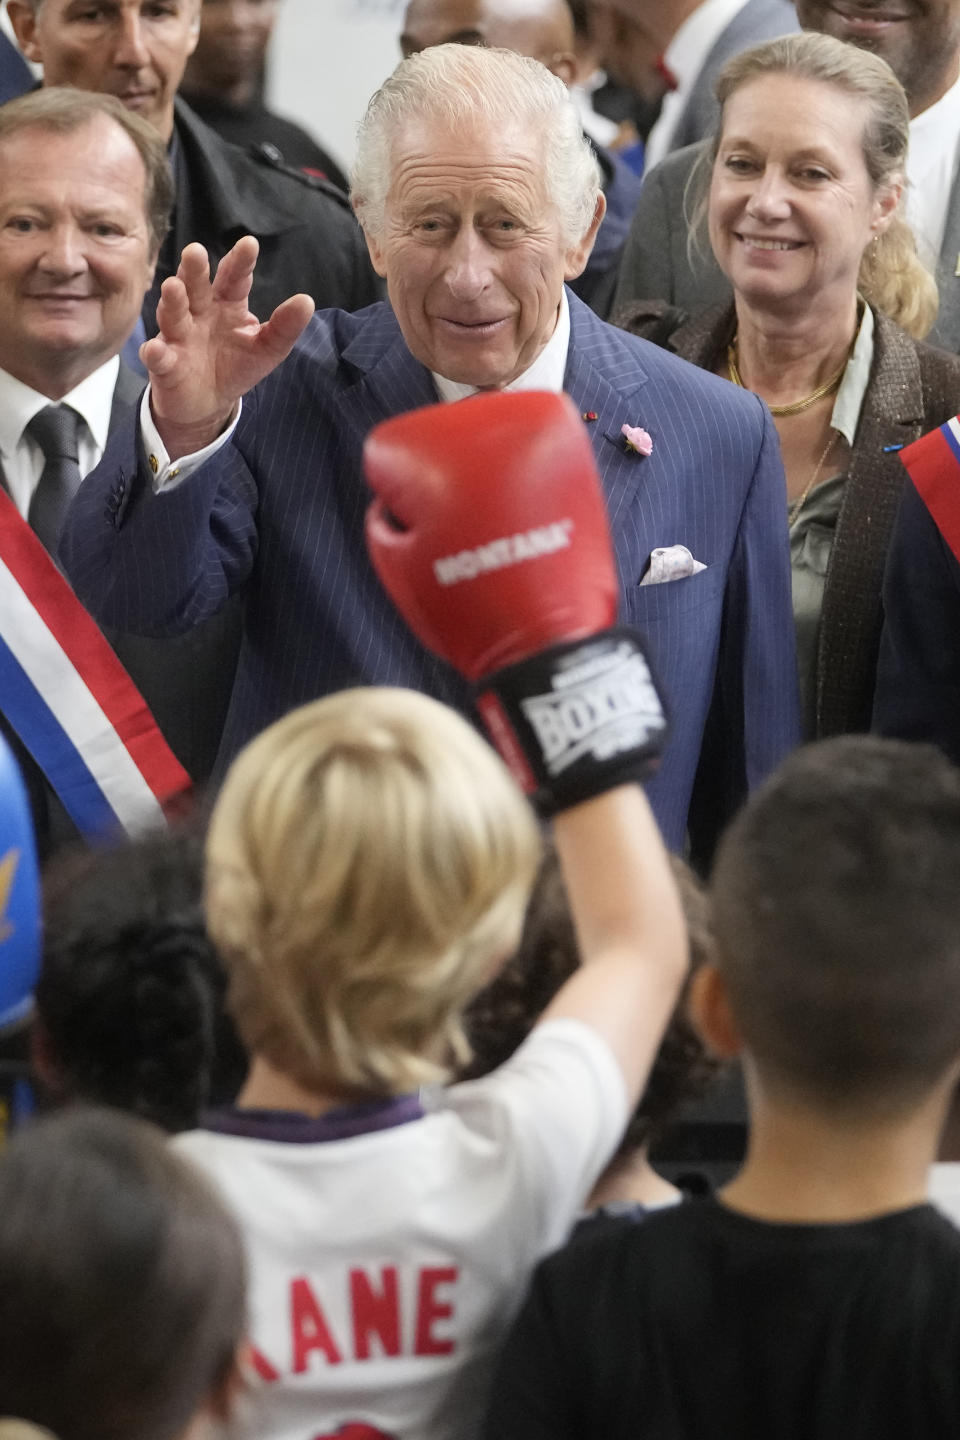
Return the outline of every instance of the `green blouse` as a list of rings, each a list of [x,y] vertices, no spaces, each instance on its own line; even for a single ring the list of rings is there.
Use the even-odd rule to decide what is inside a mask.
[[[790,526],[793,613],[795,622],[798,669],[802,708],[804,739],[812,739],[816,732],[817,660],[820,620],[825,584],[836,526],[843,500],[846,477],[845,470],[820,482],[808,494]],[[838,392],[831,418],[831,426],[840,433],[849,448],[853,448],[873,358],[874,318],[869,306],[865,306],[854,348]]]

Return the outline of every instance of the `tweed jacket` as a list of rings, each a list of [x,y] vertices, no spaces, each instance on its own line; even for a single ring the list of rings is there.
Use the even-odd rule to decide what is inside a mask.
[[[855,439],[825,585],[818,648],[816,731],[817,737],[866,730],[870,725],[882,616],[881,592],[886,555],[906,475],[895,447],[903,447],[960,411],[960,358],[913,340],[888,318],[875,312],[874,356]],[[715,306],[686,321],[681,312],[661,304],[640,302],[619,316],[625,329],[661,344],[695,364],[712,370],[734,331],[733,305]]]

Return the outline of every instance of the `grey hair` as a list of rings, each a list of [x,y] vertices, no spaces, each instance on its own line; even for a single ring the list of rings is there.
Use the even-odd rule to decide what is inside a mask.
[[[745,85],[770,74],[783,74],[828,85],[862,101],[867,109],[862,144],[863,161],[873,186],[880,189],[905,175],[909,136],[909,114],[906,94],[884,58],[816,31],[780,37],[742,52],[726,64],[715,85],[721,113],[711,145],[701,155],[688,180],[684,198],[685,209],[692,204],[690,247],[701,248],[707,215],[710,178],[722,135],[724,106],[729,98]],[[887,229],[863,254],[858,287],[865,299],[916,338],[922,338],[932,327],[938,307],[936,282],[917,255],[914,237],[903,215],[902,206]]]
[[[499,134],[513,126],[543,137],[545,177],[549,194],[560,215],[566,242],[573,243],[585,236],[594,216],[601,180],[599,165],[582,131],[576,108],[564,84],[536,60],[507,50],[457,44],[446,44],[428,48],[405,59],[372,98],[360,124],[352,187],[353,205],[364,229],[375,238],[382,233],[391,175],[391,147],[398,134],[410,124],[423,120],[439,122],[453,130],[465,123],[484,121]]]

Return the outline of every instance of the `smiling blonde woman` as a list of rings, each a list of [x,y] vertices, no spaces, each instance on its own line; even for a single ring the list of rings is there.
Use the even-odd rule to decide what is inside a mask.
[[[779,435],[787,481],[787,520],[790,528],[794,611],[806,735],[811,737],[869,728],[881,618],[880,591],[886,550],[903,480],[898,450],[960,409],[960,360],[919,343],[936,317],[936,285],[920,262],[902,211],[909,119],[905,93],[885,60],[825,35],[806,32],[765,43],[734,58],[719,77],[720,124],[701,179],[703,193],[692,223],[692,246],[705,222],[716,261],[733,286],[734,301],[689,317],[658,302],[635,302],[620,318],[626,328],[664,344],[685,358],[755,392],[768,405]]]

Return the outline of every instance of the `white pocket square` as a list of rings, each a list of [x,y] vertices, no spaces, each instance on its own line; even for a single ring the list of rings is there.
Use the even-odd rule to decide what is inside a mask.
[[[690,551],[686,546],[678,544],[673,546],[656,548],[651,552],[649,565],[640,582],[641,585],[651,585],[673,581],[694,575],[707,568],[705,564],[695,559]]]

